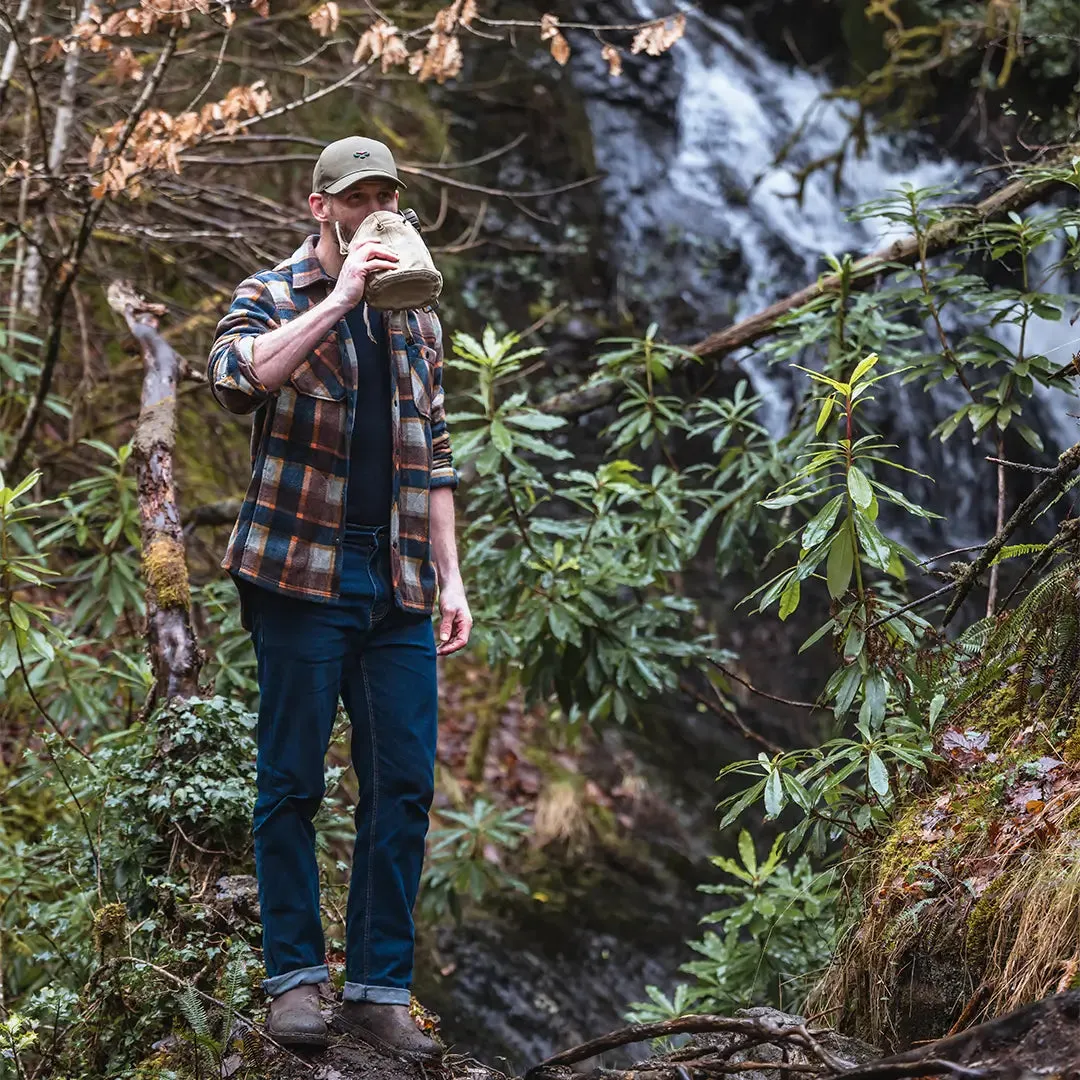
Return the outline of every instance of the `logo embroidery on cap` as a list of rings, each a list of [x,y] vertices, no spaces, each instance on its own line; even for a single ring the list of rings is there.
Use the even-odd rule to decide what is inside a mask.
[[[354,158],[366,158],[370,156],[370,151],[360,151],[353,154]]]

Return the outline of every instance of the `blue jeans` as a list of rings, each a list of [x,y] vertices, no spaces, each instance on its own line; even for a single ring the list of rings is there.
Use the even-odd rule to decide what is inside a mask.
[[[329,603],[310,602],[241,583],[241,594],[257,657],[260,694],[254,836],[266,975],[263,988],[270,996],[329,979],[321,920],[313,819],[325,793],[324,764],[340,695],[352,723],[351,754],[360,792],[355,813],[356,835],[347,907],[345,1000],[407,1005],[413,965],[414,931],[412,911],[419,884],[433,787],[437,726],[436,656],[431,616],[405,612],[393,603],[390,581],[388,530],[347,528],[340,599]]]

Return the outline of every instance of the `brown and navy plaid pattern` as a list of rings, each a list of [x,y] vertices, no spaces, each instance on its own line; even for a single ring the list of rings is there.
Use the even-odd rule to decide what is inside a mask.
[[[324,299],[331,283],[315,253],[316,237],[312,236],[290,257],[272,270],[262,270],[239,284],[227,314],[220,320],[208,364],[208,379],[216,399],[232,413],[255,413],[251,441],[252,477],[221,566],[254,583],[300,597],[324,601],[338,596],[352,428],[358,391],[356,354],[347,322],[343,318],[280,389],[269,393],[253,373],[253,341]],[[436,585],[429,534],[429,490],[458,484],[444,412],[442,330],[437,316],[427,309],[387,313],[391,359],[395,376],[391,403],[394,469],[390,526],[392,577],[396,599],[406,609],[431,613]]]

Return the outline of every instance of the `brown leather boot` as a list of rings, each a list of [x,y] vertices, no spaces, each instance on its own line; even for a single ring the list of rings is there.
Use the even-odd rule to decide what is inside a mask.
[[[442,1044],[423,1033],[415,1023],[407,1006],[346,1001],[341,1005],[332,1022],[334,1028],[390,1055],[427,1062],[440,1060],[445,1049]]]
[[[328,1045],[329,1033],[320,1011],[318,986],[306,983],[273,998],[265,1028],[267,1033],[278,1042],[287,1046],[303,1046],[322,1049]]]

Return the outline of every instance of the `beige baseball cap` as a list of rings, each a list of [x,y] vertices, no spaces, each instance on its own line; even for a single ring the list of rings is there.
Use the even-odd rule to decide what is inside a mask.
[[[316,164],[313,175],[313,192],[339,193],[358,181],[382,179],[390,180],[401,189],[407,187],[398,176],[395,162],[389,147],[379,141],[357,136],[337,140],[324,148]]]

